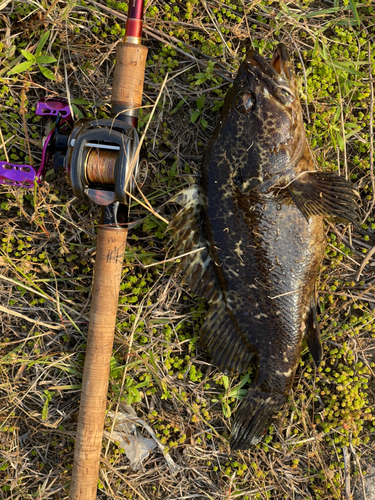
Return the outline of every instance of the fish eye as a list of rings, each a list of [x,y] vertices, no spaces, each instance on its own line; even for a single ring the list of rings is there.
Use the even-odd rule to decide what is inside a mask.
[[[242,91],[237,94],[237,95],[235,103],[236,108],[239,112],[244,114],[248,113],[253,110],[253,109],[255,105],[255,98],[251,92],[247,91]]]

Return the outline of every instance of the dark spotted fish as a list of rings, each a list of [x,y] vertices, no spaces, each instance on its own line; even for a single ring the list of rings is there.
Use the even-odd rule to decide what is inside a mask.
[[[226,97],[220,118],[204,156],[199,184],[186,189],[174,198],[183,207],[170,224],[178,253],[196,252],[182,258],[181,267],[185,281],[193,292],[207,298],[211,305],[200,333],[201,340],[222,372],[236,376],[248,368],[251,358],[255,355],[258,375],[241,403],[231,432],[230,443],[232,449],[244,449],[258,442],[287,398],[300,357],[303,336],[316,364],[322,360],[322,350],[316,309],[315,288],[316,275],[323,257],[325,245],[323,217],[330,216],[355,223],[357,218],[356,191],[350,183],[335,173],[318,172],[306,139],[296,80],[286,47],[280,43],[270,64],[253,49],[248,52]]]

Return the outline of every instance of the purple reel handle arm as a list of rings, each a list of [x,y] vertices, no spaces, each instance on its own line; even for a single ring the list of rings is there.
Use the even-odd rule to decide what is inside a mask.
[[[56,98],[52,99],[42,98],[37,102],[36,109],[36,115],[41,116],[52,116],[57,117],[59,113],[61,118],[60,124],[72,118],[69,105],[67,100],[60,98]]]
[[[30,165],[22,165],[4,161],[0,161],[0,184],[32,188],[34,187],[35,183],[41,183],[45,175],[47,165],[50,155],[48,149],[51,138],[55,130],[55,126],[45,139],[43,148],[41,164],[38,169]],[[64,99],[59,98],[51,99],[42,98],[38,101],[35,114],[39,116],[51,116],[56,118],[60,117],[59,125],[69,121],[73,121],[68,102]]]
[[[37,173],[32,166],[28,165],[23,165],[11,163],[10,162],[0,161],[0,184],[12,185],[31,188],[34,186],[35,181],[40,182],[42,179],[38,180]]]

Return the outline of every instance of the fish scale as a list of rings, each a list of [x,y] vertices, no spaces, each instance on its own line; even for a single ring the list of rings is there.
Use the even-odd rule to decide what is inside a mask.
[[[173,232],[177,254],[190,253],[181,259],[182,280],[195,293],[208,299],[210,307],[200,332],[200,338],[220,370],[231,375],[237,375],[247,370],[251,361],[255,357],[257,373],[237,412],[231,433],[230,444],[232,449],[245,449],[260,441],[275,414],[287,400],[300,357],[303,335],[316,364],[320,362],[322,353],[315,298],[315,281],[324,253],[325,243],[323,219],[328,216],[355,223],[357,219],[356,191],[349,182],[333,173],[318,172],[306,139],[296,81],[286,47],[280,43],[270,64],[253,50],[249,51],[225,100],[220,118],[204,155],[198,183],[173,197],[182,207],[168,226]]]

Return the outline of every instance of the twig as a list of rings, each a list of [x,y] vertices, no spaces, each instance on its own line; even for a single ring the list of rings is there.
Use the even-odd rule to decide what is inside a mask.
[[[74,113],[71,102],[71,97],[68,82],[68,77],[66,64],[65,59],[64,53],[62,50],[62,54],[64,66],[65,85],[66,89],[67,99],[71,115],[74,117]]]
[[[298,292],[298,289],[295,290],[287,292],[284,293],[276,296],[270,297],[269,295],[268,298],[270,298],[272,300],[288,295]]]
[[[357,265],[361,265],[359,263],[343,252],[338,248],[331,244],[329,244],[327,245],[335,251],[340,253],[346,257],[355,264]]]
[[[370,92],[371,96],[370,105],[369,133],[370,147],[370,176],[372,187],[372,194],[373,192],[372,201],[370,207],[364,218],[363,222],[365,222],[368,217],[371,213],[373,209],[375,202],[375,181],[373,169],[374,158],[373,137],[373,121],[374,99],[374,90],[372,74],[371,49],[370,41],[368,44],[368,50],[369,72]]]
[[[38,320],[36,320],[29,318],[29,317],[12,310],[0,305],[0,311],[7,314],[17,317],[18,317],[32,323],[49,328],[57,330],[61,330],[63,327],[62,325],[58,325],[50,323],[45,323]]]
[[[188,255],[191,255],[199,252],[206,248],[207,247],[201,247],[199,248],[194,250],[177,256],[172,258],[163,260],[164,261],[156,262],[142,267],[146,268],[145,269],[150,267],[173,261],[179,259]]]
[[[5,144],[1,128],[0,129],[0,136],[2,144],[2,145],[6,159],[6,160],[9,164],[9,158],[7,153],[6,144]]]
[[[319,289],[318,294],[323,295],[327,295],[325,294],[332,295],[347,297],[353,299],[360,299],[367,302],[375,303],[375,296],[374,298],[370,298],[366,296],[361,295],[357,295],[345,293],[329,291],[330,292],[324,291],[320,291]]]
[[[344,464],[345,484],[345,494],[346,500],[351,500],[350,479],[350,455],[348,452],[347,446],[344,446],[343,449]]]
[[[43,20],[47,19],[46,18],[51,12],[60,0],[54,0],[54,1],[42,17]]]
[[[373,247],[367,254],[363,260],[361,264],[357,274],[355,278],[356,281],[359,281],[360,276],[364,268],[368,263],[375,252],[375,247]]]
[[[266,486],[263,488],[259,489],[259,488],[242,492],[231,496],[231,498],[238,498],[245,495],[254,495],[258,493],[265,493],[273,490],[277,487],[273,485],[269,485],[271,486]]]
[[[366,491],[363,475],[361,466],[357,455],[352,445],[351,438],[350,436],[350,449],[356,461],[358,469],[360,474],[362,487],[363,499],[363,500],[367,500]]]
[[[25,100],[26,94],[25,87],[23,87],[21,95],[21,104],[20,111],[22,118],[24,129],[26,142],[27,144],[29,160],[30,165],[32,165],[32,160],[30,146],[29,138],[27,129],[27,125],[25,115]]]

